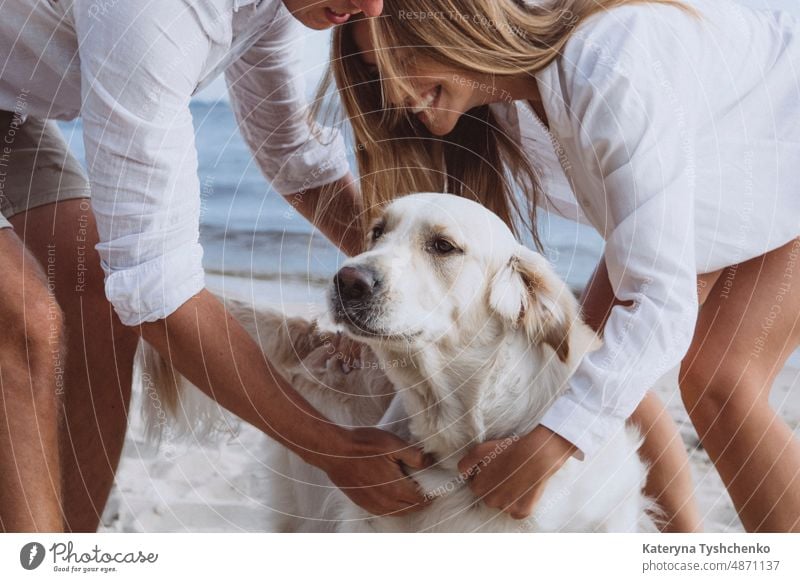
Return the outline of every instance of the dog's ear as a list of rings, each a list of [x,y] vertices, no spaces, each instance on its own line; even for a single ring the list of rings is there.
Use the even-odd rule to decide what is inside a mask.
[[[569,289],[555,273],[547,260],[539,254],[521,245],[507,263],[493,278],[489,299],[490,307],[510,324],[523,327],[531,341],[536,344],[545,343],[551,346],[561,361],[566,362],[569,356],[569,336],[573,323],[578,315],[577,301]]]

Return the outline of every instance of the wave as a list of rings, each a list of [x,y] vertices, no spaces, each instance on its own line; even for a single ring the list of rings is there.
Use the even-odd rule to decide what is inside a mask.
[[[300,284],[321,289],[325,289],[330,283],[330,277],[320,275],[282,272],[262,273],[250,271],[228,269],[222,270],[206,267],[205,270],[206,274],[224,277],[231,277],[239,279],[276,283],[283,283],[295,285]]]

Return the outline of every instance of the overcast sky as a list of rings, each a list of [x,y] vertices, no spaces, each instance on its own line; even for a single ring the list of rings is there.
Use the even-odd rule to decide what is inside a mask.
[[[303,69],[306,79],[306,88],[310,95],[316,87],[318,82],[326,67],[329,55],[329,45],[330,31],[313,31],[305,28],[305,34],[298,38],[296,42],[297,48],[303,55]],[[800,0],[737,0],[741,3],[759,8],[785,9],[793,13],[800,18]],[[226,98],[226,88],[223,79],[219,78],[196,97],[202,100],[217,100],[221,98]]]

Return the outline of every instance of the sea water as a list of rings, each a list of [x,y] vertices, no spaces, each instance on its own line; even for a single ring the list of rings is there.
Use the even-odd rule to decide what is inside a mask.
[[[238,295],[272,295],[279,289],[283,300],[293,302],[319,299],[338,266],[346,257],[309,225],[282,197],[272,190],[255,163],[239,132],[231,109],[225,101],[193,102],[191,108],[195,126],[199,171],[201,206],[201,240],[204,250],[204,263],[209,283],[218,288],[224,283]],[[546,255],[573,290],[579,291],[592,273],[602,250],[602,239],[591,229],[556,216],[540,213],[539,228]],[[81,120],[59,123],[78,159],[84,161]],[[351,166],[355,169],[355,160],[350,158]],[[531,237],[526,237],[525,243],[531,244]]]

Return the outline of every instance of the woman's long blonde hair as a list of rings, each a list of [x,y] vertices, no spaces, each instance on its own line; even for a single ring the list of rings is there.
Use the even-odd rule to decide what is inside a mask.
[[[530,231],[537,246],[541,249],[536,227],[536,206],[543,195],[536,167],[514,139],[510,138],[497,123],[488,105],[478,107],[461,116],[453,131],[445,137],[435,136],[404,107],[395,105],[414,93],[405,73],[406,62],[398,62],[398,48],[411,50],[413,60],[426,59],[464,73],[503,76],[537,73],[558,57],[574,29],[588,16],[624,4],[646,1],[680,5],[676,0],[547,0],[546,7],[521,0],[384,0],[383,16],[368,19],[380,77],[371,74],[362,61],[349,25],[338,26],[333,33],[331,70],[354,135],[361,188],[367,221],[382,204],[410,192],[447,192],[476,200],[499,215],[516,232],[518,223]],[[524,208],[517,203],[516,188],[526,193]],[[319,95],[323,94],[332,81],[330,74]]]

